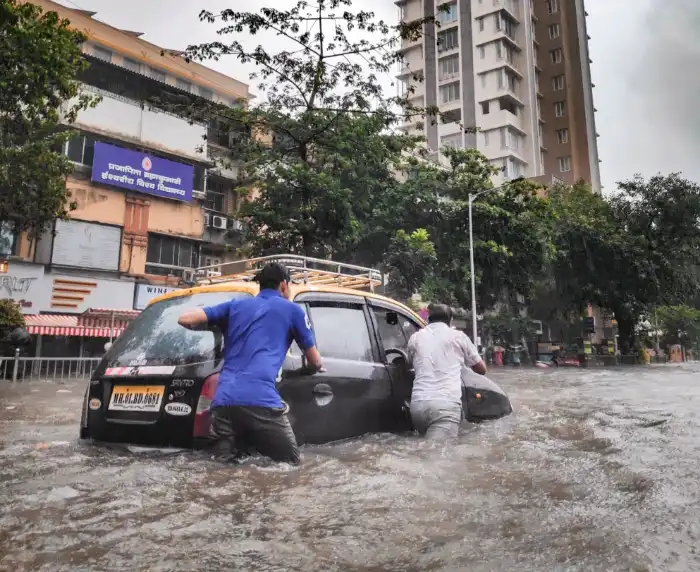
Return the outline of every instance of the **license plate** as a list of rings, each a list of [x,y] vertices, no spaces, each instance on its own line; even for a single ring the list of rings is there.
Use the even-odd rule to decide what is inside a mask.
[[[165,387],[163,386],[122,386],[116,385],[113,390],[108,410],[121,411],[158,412],[160,409]]]

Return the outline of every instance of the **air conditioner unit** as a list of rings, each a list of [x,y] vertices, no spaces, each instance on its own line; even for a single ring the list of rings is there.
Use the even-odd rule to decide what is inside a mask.
[[[194,270],[184,270],[183,273],[183,278],[184,282],[190,283],[194,283],[196,274]]]
[[[240,231],[244,228],[241,221],[236,219],[229,219],[229,223],[228,226],[230,230]]]
[[[206,227],[210,227],[211,225],[211,217],[209,213],[204,213],[204,226]]]
[[[215,228],[220,229],[224,229],[224,231],[227,227],[227,221],[226,217],[218,216],[214,215],[212,218],[212,226]]]
[[[204,191],[194,190],[193,190],[192,194],[193,198],[197,199],[202,200],[206,198],[206,194]]]

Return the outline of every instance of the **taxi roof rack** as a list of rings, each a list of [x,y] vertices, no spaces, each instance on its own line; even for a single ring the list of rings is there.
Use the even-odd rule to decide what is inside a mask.
[[[335,286],[349,289],[374,291],[385,284],[385,274],[377,269],[334,261],[292,254],[281,254],[221,263],[214,265],[195,268],[195,280],[198,285],[209,285],[254,280],[257,273],[265,264],[276,262],[283,265],[289,270],[293,283],[300,283],[318,286]]]

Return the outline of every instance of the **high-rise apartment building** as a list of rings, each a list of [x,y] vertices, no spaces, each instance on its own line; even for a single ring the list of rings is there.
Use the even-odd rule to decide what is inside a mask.
[[[409,0],[397,0],[401,20],[408,22],[434,16],[440,25],[427,24],[419,41],[403,43],[404,65],[399,74],[399,87],[418,106],[438,106],[442,117],[435,121],[414,118],[403,127],[407,132],[424,134],[430,149],[437,150],[446,146],[479,148],[501,172],[499,179],[555,177],[572,183],[582,178],[599,190],[600,181],[584,7],[583,0]]]

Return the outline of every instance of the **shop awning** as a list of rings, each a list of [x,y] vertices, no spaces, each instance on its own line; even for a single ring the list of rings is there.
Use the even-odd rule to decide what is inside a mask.
[[[110,324],[108,319],[106,325],[94,323],[85,324],[79,319],[82,317],[75,315],[50,315],[29,315],[25,316],[26,329],[29,334],[44,335],[110,338]],[[121,334],[128,324],[127,322],[115,320],[114,327],[112,333],[112,337],[116,338]]]

